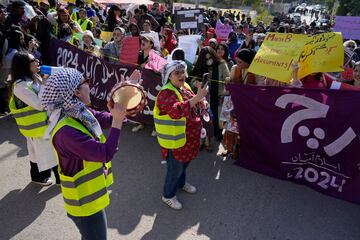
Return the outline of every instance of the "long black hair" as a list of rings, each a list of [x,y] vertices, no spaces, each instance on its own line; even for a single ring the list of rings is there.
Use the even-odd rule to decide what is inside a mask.
[[[108,31],[112,32],[114,29],[118,24],[118,22],[115,15],[115,11],[120,11],[120,8],[118,6],[114,5],[112,5],[108,11],[108,15],[105,22],[106,22],[108,27]]]
[[[227,63],[230,59],[229,58],[229,50],[228,45],[223,43],[219,43],[216,47],[215,51],[216,50],[217,51],[220,46],[223,47],[225,53],[224,54],[223,61],[224,59]]]
[[[32,78],[31,66],[31,60],[28,52],[22,51],[20,51],[15,54],[12,60],[11,67],[11,79],[9,82],[10,91],[12,94],[12,88],[15,81],[20,79],[24,79],[27,77]]]
[[[208,73],[209,69],[209,67],[214,67],[218,65],[220,61],[220,59],[217,55],[215,51],[215,50],[208,46],[204,47],[203,47],[200,52],[196,62],[194,66],[193,73],[193,75],[198,77],[202,78],[204,73]],[[209,53],[214,62],[212,66],[208,66],[206,56]]]
[[[137,34],[136,35],[132,35],[133,37],[140,36],[140,30],[137,24],[133,23],[129,23],[128,28],[130,33],[132,34],[131,28],[132,29],[134,26],[137,30]]]
[[[24,51],[25,49],[25,41],[21,42],[21,38],[23,37],[24,39],[24,35],[21,31],[17,30],[14,30],[9,33],[9,35],[8,48],[6,54],[8,54],[10,50],[11,49],[15,49],[19,51]]]

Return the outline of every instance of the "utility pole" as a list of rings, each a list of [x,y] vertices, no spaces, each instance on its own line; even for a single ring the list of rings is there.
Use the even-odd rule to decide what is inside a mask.
[[[195,0],[195,8],[199,8],[199,1],[201,0]]]

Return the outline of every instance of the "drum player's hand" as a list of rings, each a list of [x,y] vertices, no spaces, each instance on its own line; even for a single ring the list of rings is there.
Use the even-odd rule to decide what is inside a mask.
[[[124,104],[119,103],[115,103],[111,100],[110,100],[107,105],[108,108],[113,118],[112,123],[112,127],[115,128],[121,129],[122,125],[126,115],[126,108]]]
[[[136,69],[135,69],[127,81],[129,81],[129,82],[134,84],[138,84],[140,85],[142,83],[141,74],[140,70]]]

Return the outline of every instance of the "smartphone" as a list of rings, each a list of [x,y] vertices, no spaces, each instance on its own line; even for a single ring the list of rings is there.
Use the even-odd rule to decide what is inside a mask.
[[[204,73],[203,76],[202,82],[202,86],[203,88],[206,84],[207,82],[208,84],[208,79],[209,73]]]

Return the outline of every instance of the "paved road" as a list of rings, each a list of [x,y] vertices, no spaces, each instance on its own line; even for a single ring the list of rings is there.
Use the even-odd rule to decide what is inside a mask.
[[[181,193],[178,196],[185,208],[179,212],[167,208],[160,200],[165,171],[164,166],[160,164],[160,153],[155,139],[150,136],[151,128],[135,134],[130,131],[130,126],[125,126],[120,141],[120,149],[112,163],[116,180],[111,192],[111,205],[107,208],[109,239],[125,239],[134,240],[138,239],[155,240],[189,239],[194,240],[203,239],[276,240],[323,240],[360,240],[360,206],[332,198],[313,191],[305,187],[265,176],[234,166],[231,160],[224,160],[214,154],[202,152],[196,161],[191,164],[189,170],[189,180],[200,189],[197,195]],[[67,218],[63,208],[61,195],[58,187],[42,188],[29,183],[29,160],[27,156],[25,140],[17,131],[15,123],[11,120],[0,119],[0,239],[35,239],[40,240],[45,239],[58,240],[81,238],[72,222]]]

